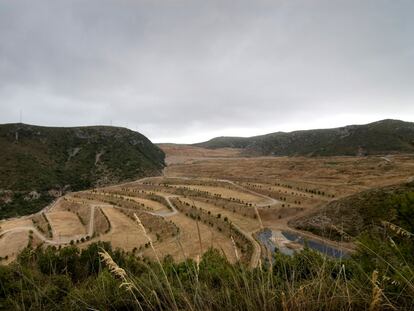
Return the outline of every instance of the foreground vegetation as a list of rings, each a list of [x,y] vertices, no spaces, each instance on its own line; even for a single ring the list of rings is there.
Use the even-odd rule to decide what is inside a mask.
[[[230,264],[218,250],[211,249],[198,259],[176,263],[168,256],[161,260],[151,260],[113,249],[109,243],[92,244],[82,251],[73,246],[59,249],[53,247],[32,249],[26,248],[11,265],[0,267],[0,309],[9,310],[223,310],[231,310],[414,310],[414,304],[414,243],[412,222],[401,221],[398,225],[384,222],[383,226],[374,226],[359,236],[357,252],[349,260],[333,260],[307,249],[291,257],[276,252],[271,260],[272,264],[265,263],[252,270],[240,263]],[[410,193],[395,198],[393,203],[405,210],[414,207],[414,194]],[[138,219],[138,225],[145,231]],[[150,246],[156,251],[149,239]]]

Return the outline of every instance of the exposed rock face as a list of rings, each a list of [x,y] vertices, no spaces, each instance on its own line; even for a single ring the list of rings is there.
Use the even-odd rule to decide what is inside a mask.
[[[24,196],[24,200],[27,201],[36,200],[40,198],[41,194],[34,190],[30,192]]]
[[[12,202],[13,198],[13,191],[9,190],[0,190],[0,202],[7,203],[5,204]]]
[[[68,161],[72,160],[70,159],[76,156],[82,148],[78,147],[73,148],[69,149],[68,154],[69,152],[69,156],[67,161]]]
[[[63,195],[63,191],[61,190],[54,189],[50,189],[48,192],[48,193],[51,197],[55,197],[55,198],[59,197]]]

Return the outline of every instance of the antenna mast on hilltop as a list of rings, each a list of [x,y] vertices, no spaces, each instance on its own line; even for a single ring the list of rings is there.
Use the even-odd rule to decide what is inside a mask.
[[[19,132],[20,126],[18,126],[16,131],[15,134],[15,142],[18,143],[19,139]],[[19,114],[19,121],[20,123],[18,124],[22,124],[22,109],[20,109]]]

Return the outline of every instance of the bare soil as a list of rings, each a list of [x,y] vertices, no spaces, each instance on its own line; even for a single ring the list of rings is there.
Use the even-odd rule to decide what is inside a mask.
[[[57,211],[46,214],[52,228],[53,235],[55,239],[59,239],[61,237],[69,237],[79,235],[83,235],[87,232],[85,228],[80,221],[77,215],[71,212],[63,211]]]

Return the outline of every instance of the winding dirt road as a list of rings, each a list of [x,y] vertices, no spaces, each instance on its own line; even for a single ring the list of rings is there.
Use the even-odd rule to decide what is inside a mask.
[[[88,226],[88,232],[84,235],[79,235],[67,237],[63,238],[58,236],[54,230],[53,225],[52,228],[53,239],[49,239],[36,228],[33,226],[21,226],[1,231],[0,232],[0,236],[10,233],[22,232],[26,231],[28,232],[32,231],[34,235],[35,235],[46,244],[55,245],[64,245],[69,244],[73,240],[77,240],[83,238],[92,237],[94,233],[94,226],[95,208],[98,206],[104,206],[101,204],[92,204],[90,208],[90,220]],[[47,218],[47,214],[46,215]]]
[[[96,207],[100,207],[109,206],[113,208],[126,209],[134,211],[134,209],[123,208],[108,204],[104,204],[90,203],[90,218],[86,235],[79,235],[66,237],[62,238],[57,236],[52,226],[53,239],[49,239],[46,237],[33,226],[23,226],[1,231],[0,232],[0,236],[10,233],[15,232],[30,231],[46,244],[55,245],[64,245],[68,244],[73,240],[77,240],[88,237],[86,236],[92,237],[94,233],[94,220]],[[253,205],[256,207],[266,207],[281,204],[278,200],[252,190],[246,188],[230,180],[222,179],[216,179],[215,181],[229,184],[236,188],[266,200],[266,202]],[[262,253],[261,246],[254,236],[256,232],[248,232],[236,225],[234,225],[251,243],[253,247],[253,252],[250,262],[250,266],[253,268],[258,266]],[[176,195],[164,195],[158,194],[165,199],[172,211],[160,211],[156,212],[144,211],[147,213],[152,215],[166,218],[174,216],[179,213],[179,212],[170,199],[172,198],[179,197]],[[290,228],[287,223],[290,217],[282,220],[270,228],[283,229],[293,231],[305,236],[310,234]],[[123,185],[128,185],[136,183],[142,183],[155,177],[147,177],[136,181],[122,184]],[[59,199],[43,209],[40,213],[49,211],[61,200]],[[323,238],[311,235],[313,238],[329,244],[332,241],[326,241]],[[168,178],[190,180],[195,179],[188,177],[167,177]],[[25,216],[26,219],[34,215]]]
[[[28,232],[32,231],[40,240],[47,244],[54,245],[67,245],[73,240],[79,240],[88,237],[92,237],[94,233],[94,220],[96,207],[110,206],[113,208],[120,208],[109,204],[100,204],[90,203],[90,220],[88,226],[88,232],[84,235],[80,235],[65,237],[59,237],[52,225],[53,239],[49,239],[36,228],[33,226],[28,226],[16,227],[8,230],[0,231],[0,236],[10,233],[26,231]],[[261,256],[261,248],[259,243],[254,238],[254,232],[247,232],[241,228],[235,225],[235,226],[252,244],[253,248],[253,252],[250,264],[251,267],[257,267]],[[269,206],[279,204],[279,201],[249,189],[247,189],[229,180],[220,179],[216,181],[230,184],[236,188],[267,200],[267,202],[255,205],[256,207]],[[170,199],[179,196],[173,195],[161,195],[166,201],[171,209],[171,211],[165,211],[153,212],[147,211],[145,212],[155,216],[160,216],[166,218],[174,216],[179,213],[179,212]],[[61,198],[47,206],[39,212],[35,214],[45,213],[46,217],[48,212],[58,203]],[[150,179],[153,177],[148,177],[135,181],[122,184],[123,185],[127,185],[133,183],[141,183]],[[172,177],[179,179],[193,179],[186,177]],[[21,218],[29,218],[34,215],[28,215]]]
[[[56,245],[60,245],[61,243],[57,241],[51,240],[50,240],[44,236],[41,232],[39,232],[37,228],[30,226],[20,226],[22,227],[17,227],[10,229],[4,230],[0,232],[0,236],[1,236],[8,233],[25,232],[25,231],[29,232],[32,231],[34,235],[35,235],[44,242],[48,244]]]

